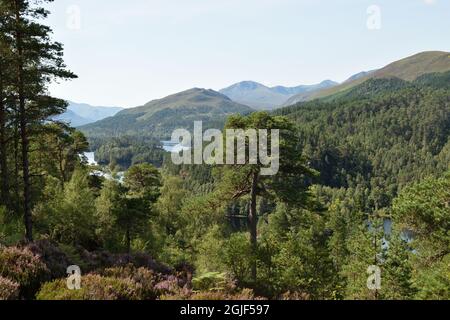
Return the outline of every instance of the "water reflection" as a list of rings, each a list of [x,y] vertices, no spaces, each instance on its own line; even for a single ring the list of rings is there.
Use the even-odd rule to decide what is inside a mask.
[[[191,147],[189,146],[185,146],[181,145],[178,141],[161,141],[164,150],[168,152],[175,153],[191,149]]]

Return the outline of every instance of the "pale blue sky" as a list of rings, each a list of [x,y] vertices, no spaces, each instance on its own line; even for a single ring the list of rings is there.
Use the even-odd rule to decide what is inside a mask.
[[[342,81],[357,72],[381,67],[392,61],[423,51],[432,50],[450,51],[450,0],[190,0],[57,0],[48,7],[53,13],[47,22],[53,27],[55,39],[64,43],[66,64],[80,77],[76,80],[52,86],[50,91],[58,97],[96,105],[139,106],[151,100],[194,87],[211,88],[217,90],[242,80],[254,80],[270,86],[275,85],[293,86],[316,83],[326,79]],[[367,8],[376,4],[381,10],[381,30],[369,30]],[[76,13],[79,8],[81,25],[77,25]]]

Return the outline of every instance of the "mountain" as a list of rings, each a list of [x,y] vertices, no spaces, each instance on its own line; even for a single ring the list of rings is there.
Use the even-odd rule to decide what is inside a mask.
[[[105,118],[113,116],[123,109],[119,107],[114,107],[92,106],[88,104],[83,103],[79,103],[68,101],[68,106],[66,112],[53,118],[54,120],[63,121],[69,123],[74,127],[78,127],[101,120]]]
[[[88,136],[103,136],[134,135],[147,135],[165,138],[169,138],[173,130],[180,128],[192,129],[194,121],[203,121],[205,127],[214,128],[221,128],[223,125],[227,116],[238,113],[242,114],[251,112],[253,110],[249,107],[235,102],[221,93],[211,90],[196,88],[171,95],[162,99],[154,100],[142,106],[123,110],[114,116],[102,120],[79,128]]]
[[[273,87],[268,87],[259,83],[251,81],[242,81],[219,91],[234,101],[247,105],[259,110],[272,110],[283,105],[289,98],[297,94],[309,92],[312,92],[337,85],[338,84],[330,80],[326,80],[319,84],[313,85],[302,85],[294,87],[277,86]]]
[[[221,90],[219,91],[234,101],[250,106],[256,109],[264,109],[269,110],[281,105],[286,99],[286,95],[271,89],[259,83],[251,81],[244,81]]]
[[[345,81],[343,82],[346,83],[352,82],[354,81],[370,75],[377,71],[378,70],[374,70],[370,71],[366,71],[360,72],[352,76]]]
[[[67,108],[68,111],[71,111],[81,117],[87,120],[88,122],[84,124],[90,123],[104,119],[115,115],[124,108],[116,107],[102,107],[92,106],[88,104],[84,103],[78,103],[69,101],[69,105]]]
[[[73,111],[68,109],[65,113],[59,115],[53,118],[54,120],[66,122],[71,124],[71,126],[76,127],[84,125],[93,122],[92,120],[84,118]]]
[[[124,108],[118,107],[91,106],[90,104],[69,102],[68,110],[70,110],[82,117],[90,120],[93,122],[109,117],[113,116]]]
[[[312,99],[310,98],[318,94],[323,90],[330,89],[330,90],[335,87],[339,86],[339,83],[333,82],[327,85],[319,86],[314,90],[303,92],[296,94],[283,103],[282,107],[293,105],[297,103],[307,101]],[[375,72],[376,70],[371,71],[364,71],[356,74],[350,77],[350,78],[343,82],[343,84],[347,83],[351,83],[355,81],[366,77]]]
[[[291,105],[298,102],[312,100],[318,98],[322,98],[348,90],[370,79],[390,78],[395,77],[407,81],[413,81],[423,75],[433,73],[440,73],[450,71],[450,52],[434,51],[429,51],[420,53],[392,63],[378,70],[360,73],[353,76],[341,84],[333,87],[314,92],[313,94],[290,99],[285,105]]]
[[[338,85],[338,83],[331,80],[325,80],[318,84],[312,85],[302,85],[295,87],[290,87],[276,86],[271,89],[285,94],[292,95],[298,94],[303,92],[307,92],[314,91]]]

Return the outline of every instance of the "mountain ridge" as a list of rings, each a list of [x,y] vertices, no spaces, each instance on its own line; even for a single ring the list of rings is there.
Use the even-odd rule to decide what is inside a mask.
[[[403,80],[409,81],[413,81],[424,75],[434,73],[442,73],[450,71],[450,53],[442,51],[425,51],[413,55],[393,62],[382,68],[369,73],[352,81],[345,82],[337,86],[319,91],[308,97],[309,100],[326,97],[352,88],[372,78],[387,78],[396,77]]]
[[[53,118],[58,121],[62,121],[66,122],[75,127],[77,127],[92,123],[103,119],[109,117],[113,116],[125,108],[118,107],[95,106],[85,103],[79,103],[71,101],[67,101],[68,105],[66,112]]]
[[[236,83],[226,88],[220,90],[219,92],[225,95],[234,101],[247,105],[258,110],[272,110],[283,105],[290,97],[300,93],[312,92],[337,85],[339,83],[329,80],[325,80],[318,84],[308,85],[301,85],[293,87],[279,86],[269,87],[254,81],[247,80]]]
[[[87,124],[88,124],[94,121],[92,121],[79,115],[73,111],[68,109],[65,112],[54,117],[53,116],[53,120],[57,121],[61,121],[69,124],[74,127],[78,127]]]
[[[193,125],[194,121],[203,121],[205,126],[221,128],[227,116],[238,113],[243,114],[253,112],[252,108],[233,101],[225,95],[210,89],[197,88],[193,88],[159,99],[153,100],[141,106],[122,110],[114,116],[113,116],[79,128],[89,136],[96,135],[106,135],[115,136],[125,134],[132,135],[137,134],[145,134],[168,138],[173,130],[181,128],[186,129],[191,129]]]

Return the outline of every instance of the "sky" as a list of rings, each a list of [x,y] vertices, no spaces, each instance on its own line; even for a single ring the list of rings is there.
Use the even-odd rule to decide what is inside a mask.
[[[98,106],[136,107],[152,100],[195,87],[219,90],[239,81],[252,80],[271,86],[281,85],[290,86],[318,83],[327,79],[341,82],[358,72],[382,67],[392,62],[419,52],[433,50],[450,51],[450,0],[177,0],[57,0],[46,7],[52,12],[46,23],[54,29],[54,39],[64,44],[66,65],[80,77],[71,81],[52,84],[49,91],[57,97]]]

